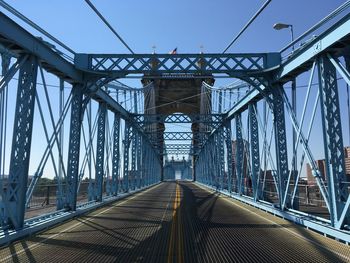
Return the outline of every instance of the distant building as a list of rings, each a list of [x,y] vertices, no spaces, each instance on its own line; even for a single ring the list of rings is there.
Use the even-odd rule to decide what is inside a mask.
[[[316,165],[318,168],[320,172],[321,177],[326,183],[326,167],[325,160],[323,159],[321,160],[316,160]],[[307,177],[308,185],[315,185],[316,183],[315,177],[313,176],[311,167],[309,163],[307,163],[306,167]]]
[[[346,146],[348,147],[344,147],[344,151],[345,163],[345,169],[347,180],[349,183],[350,181],[350,146]]]
[[[348,147],[344,147],[344,152],[345,170],[346,178],[349,183],[350,181],[350,146],[346,146]],[[320,160],[316,160],[316,164],[320,172],[322,178],[327,184],[326,168],[326,164],[324,159]],[[307,177],[308,185],[315,185],[316,183],[315,177],[312,174],[312,172],[310,164],[307,164],[306,167]]]
[[[266,179],[265,180],[265,185],[264,189],[265,195],[268,194],[275,193],[276,191],[275,182],[272,173],[274,171],[270,170],[266,170],[266,172],[262,171],[262,180]],[[275,170],[274,172],[276,172]]]

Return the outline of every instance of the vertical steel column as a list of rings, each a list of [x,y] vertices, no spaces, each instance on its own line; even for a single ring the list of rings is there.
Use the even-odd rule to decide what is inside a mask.
[[[137,155],[136,157],[137,149],[137,139],[138,135],[136,130],[134,127],[132,128],[133,132],[131,147],[131,186],[131,190],[135,190],[136,174],[136,167]]]
[[[147,186],[148,185],[147,182],[149,175],[149,165],[148,160],[149,156],[148,149],[149,145],[145,145],[144,148],[144,156],[143,160],[144,174],[143,182],[144,186]]]
[[[283,198],[285,193],[286,187],[286,182],[288,178],[289,171],[288,168],[287,145],[286,134],[285,115],[283,99],[281,93],[278,89],[284,88],[280,86],[273,86],[272,89],[272,98],[273,104],[274,124],[275,142],[276,156],[276,164],[278,180],[277,184],[278,186],[279,200],[280,208],[284,210],[283,203]],[[289,201],[286,202],[288,205]],[[286,199],[289,200],[290,198]]]
[[[63,160],[62,155],[63,157],[63,151],[64,129],[64,125],[63,123],[61,128],[60,128],[58,136],[59,140],[59,149],[58,164],[58,168],[57,189],[56,193],[57,197],[56,200],[56,204],[57,210],[58,210],[62,209],[64,205],[63,188],[62,182],[63,174]],[[60,78],[59,109],[59,116],[61,117],[63,113],[64,103],[64,80]]]
[[[204,166],[205,164],[205,159],[207,146],[203,146],[205,147],[200,153],[198,159],[200,160],[201,166],[201,178],[200,182],[203,183],[208,184],[207,179],[207,174]]]
[[[116,196],[118,194],[119,176],[119,162],[120,154],[119,150],[120,132],[120,117],[117,113],[114,116],[114,123],[113,142],[113,146],[112,167],[112,195]]]
[[[236,145],[236,158],[235,162],[236,176],[237,192],[241,195],[244,191],[244,178],[243,174],[244,156],[244,143],[242,135],[242,124],[241,115],[240,113],[235,116],[236,122]]]
[[[214,157],[215,159],[215,154],[214,149],[215,151],[214,144],[214,136],[212,136],[209,146],[209,149],[208,149],[210,156],[209,164],[209,168],[208,171],[210,171],[210,185],[214,187],[215,185],[215,162]]]
[[[219,173],[218,175],[219,169],[219,161],[218,163],[219,153],[220,155],[218,148],[219,148],[217,142],[217,133],[214,133],[213,136],[213,147],[212,151],[214,152],[214,156],[213,161],[214,161],[213,165],[213,169],[214,185],[216,189],[218,189],[220,185],[219,184]]]
[[[153,175],[153,164],[152,151],[149,146],[148,151],[149,156],[148,160],[149,174],[148,173],[147,185],[150,185],[152,183]]]
[[[318,59],[318,65],[319,85],[323,130],[324,146],[326,165],[326,172],[329,197],[331,223],[333,227],[339,219],[344,203],[347,199],[348,193],[346,182],[344,152],[342,132],[340,110],[338,92],[336,69],[326,56],[323,56]]]
[[[152,175],[152,161],[151,154],[152,154],[150,146],[148,146],[147,151],[147,166],[148,168],[147,181],[146,185],[149,185],[151,181]]]
[[[218,133],[217,138],[218,136],[218,148],[219,158],[218,163],[219,167],[219,181],[220,189],[223,190],[224,190],[224,185],[225,167],[225,163],[224,144],[225,143],[224,136],[224,128],[223,126],[219,129]]]
[[[80,147],[81,129],[83,112],[82,111],[83,85],[75,84],[72,89],[71,115],[70,126],[69,144],[68,157],[67,172],[66,185],[66,196],[65,205],[68,209],[72,210],[76,210],[77,192],[78,181],[79,163]]]
[[[130,129],[131,129],[127,121],[125,121],[124,148],[124,164],[123,169],[124,167],[123,180],[123,187],[124,192],[128,192],[129,190],[129,154],[130,136]]]
[[[37,58],[31,56],[23,65],[19,72],[19,76],[14,123],[12,145],[9,173],[8,184],[6,195],[5,205],[7,209],[7,217],[10,223],[15,229],[19,229],[23,227],[25,210],[26,194],[30,156],[31,143],[33,123],[34,109],[36,88],[36,84],[38,64]]]
[[[0,225],[6,221],[7,221],[5,209],[4,204],[5,199],[6,201],[5,193],[3,185],[3,181],[5,172],[6,150],[7,128],[7,116],[8,94],[8,85],[6,85],[0,93],[0,196],[1,199],[0,204]],[[2,76],[5,76],[8,72],[11,60],[11,56],[6,53],[1,53]]]
[[[107,111],[106,104],[101,102],[99,104],[98,117],[97,138],[96,155],[95,178],[95,200],[100,202],[102,201],[103,189],[104,166],[105,141],[105,137],[106,131],[105,132],[106,122],[106,115]]]
[[[232,149],[231,130],[231,121],[227,121],[225,124],[225,128],[226,134],[225,133],[227,152],[227,189],[230,194],[232,191],[232,178],[233,174],[232,167]]]
[[[88,104],[88,112],[87,110],[88,116],[87,115],[88,122],[88,126],[89,142],[90,146],[88,149],[88,161],[89,175],[88,194],[88,201],[90,201],[94,200],[95,196],[94,190],[95,191],[94,183],[92,179],[92,168],[93,158],[93,152],[92,141],[93,136],[92,117],[92,104],[91,99]]]
[[[0,93],[0,175],[2,176],[0,179],[2,179],[4,175],[5,170],[6,150],[6,140],[7,116],[8,94],[8,85],[6,85]],[[2,76],[4,76],[8,73],[10,64],[11,62],[11,57],[9,54],[5,53],[1,53]],[[0,185],[1,188],[3,186],[1,185]],[[4,197],[2,197],[3,201]],[[1,191],[2,193],[2,188]]]
[[[250,131],[250,156],[252,179],[253,197],[255,201],[262,198],[260,188],[260,184],[259,180],[260,176],[260,167],[259,144],[258,122],[256,112],[257,114],[257,107],[255,102],[250,104],[249,103],[248,109],[249,113]]]
[[[141,135],[139,134],[138,133],[137,148],[137,188],[140,189],[141,187],[141,182],[142,170],[141,172],[142,167],[141,163],[142,159],[141,153],[142,141],[143,139]]]
[[[142,157],[141,161],[142,173],[142,182],[141,180],[142,187],[144,187],[146,186],[146,182],[147,174],[148,174],[146,158],[147,158],[147,145],[148,144],[144,143],[142,145]]]
[[[203,157],[205,178],[205,182],[207,185],[211,185],[210,168],[210,154],[209,149],[211,141],[211,139],[207,144],[204,149],[204,154],[203,152],[204,157]]]

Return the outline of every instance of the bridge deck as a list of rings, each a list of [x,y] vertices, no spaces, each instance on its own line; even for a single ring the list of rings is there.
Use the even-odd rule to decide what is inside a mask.
[[[166,182],[133,196],[115,203],[26,239],[13,244],[0,250],[0,262],[151,262],[350,262],[350,247],[261,211],[203,189],[190,182]]]

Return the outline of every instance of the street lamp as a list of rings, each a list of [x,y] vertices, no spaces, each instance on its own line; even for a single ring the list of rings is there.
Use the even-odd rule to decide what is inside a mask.
[[[273,26],[274,29],[276,30],[280,30],[290,28],[291,34],[291,40],[293,43],[294,39],[294,36],[293,25],[289,24],[279,23],[275,23]],[[292,50],[294,50],[294,44],[292,47]]]
[[[294,40],[294,36],[293,25],[289,24],[281,23],[275,23],[273,26],[274,29],[277,30],[287,29],[290,28],[291,38],[291,42],[295,41]],[[292,88],[291,92],[292,98],[292,106],[295,116],[296,116],[297,109],[296,102],[296,78],[292,78]],[[295,179],[297,178],[297,153],[296,153],[294,158],[292,168],[294,177],[294,181],[295,185],[297,183]],[[293,126],[292,125],[293,133],[293,139],[292,137],[293,143],[293,153],[295,148],[296,142],[296,132]],[[293,206],[294,210],[298,208],[298,203],[295,203],[292,201]],[[292,51],[294,51],[294,43],[292,46]]]

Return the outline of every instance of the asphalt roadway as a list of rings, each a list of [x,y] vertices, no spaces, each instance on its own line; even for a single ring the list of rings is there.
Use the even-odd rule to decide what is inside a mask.
[[[262,211],[246,205],[219,194],[205,189],[191,182],[179,181],[175,182],[165,182],[144,191],[52,228],[0,249],[0,262],[152,262],[291,262],[350,262],[350,246],[341,243]]]

